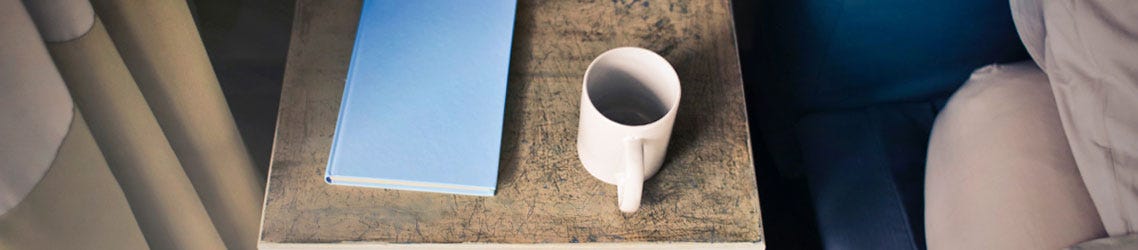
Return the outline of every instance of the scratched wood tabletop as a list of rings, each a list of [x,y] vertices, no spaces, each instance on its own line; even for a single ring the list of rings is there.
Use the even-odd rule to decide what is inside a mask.
[[[728,0],[639,0],[519,1],[512,48],[497,194],[493,198],[327,185],[323,178],[361,7],[360,1],[301,0],[297,3],[262,221],[261,246],[269,248],[298,244],[311,246],[370,243],[552,243],[589,245],[581,243],[710,243],[761,248],[764,241],[754,167],[752,161],[741,75]],[[591,60],[605,50],[622,46],[640,46],[657,52],[674,65],[681,79],[683,95],[665,165],[656,176],[645,183],[641,210],[633,214],[622,214],[617,209],[616,188],[593,178],[580,166],[575,145],[583,73]]]

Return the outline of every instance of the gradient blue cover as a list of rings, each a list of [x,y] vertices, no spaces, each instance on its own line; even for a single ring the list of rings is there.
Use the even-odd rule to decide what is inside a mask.
[[[474,195],[492,196],[496,187],[510,52],[516,5],[516,1],[481,1],[477,2],[434,0],[367,0],[363,7],[325,177],[326,182],[333,184]]]

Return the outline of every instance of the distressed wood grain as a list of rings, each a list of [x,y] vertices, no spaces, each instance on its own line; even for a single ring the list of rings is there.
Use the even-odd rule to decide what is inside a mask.
[[[750,145],[741,77],[729,1],[723,0],[677,0],[519,1],[512,51],[498,188],[494,198],[327,185],[322,179],[334,130],[361,4],[357,1],[300,0],[297,4],[262,221],[261,244],[368,242],[391,243],[503,243],[676,242],[751,243],[760,247],[764,239]],[[605,50],[622,46],[639,46],[658,52],[674,65],[681,79],[683,96],[664,168],[647,182],[640,212],[625,215],[617,211],[616,188],[591,177],[579,164],[575,144],[582,75],[591,60]]]

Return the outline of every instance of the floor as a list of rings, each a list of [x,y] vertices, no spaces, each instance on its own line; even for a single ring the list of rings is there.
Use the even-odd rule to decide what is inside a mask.
[[[262,175],[267,172],[275,130],[276,117],[292,22],[294,2],[287,0],[190,0],[190,6],[193,10],[202,37],[239,129],[252,156]],[[780,174],[776,168],[767,167],[770,161],[761,143],[755,143],[753,148],[762,207],[762,214],[768,245],[771,249],[817,249],[821,247],[804,178]],[[740,43],[741,58],[744,69],[756,65],[754,53],[745,45],[752,22],[746,14],[751,6],[748,1],[737,1],[733,4]],[[744,80],[748,86],[759,83],[756,75],[744,73]],[[751,131],[754,137],[761,136],[757,131]],[[764,141],[759,138],[751,138],[756,142]]]

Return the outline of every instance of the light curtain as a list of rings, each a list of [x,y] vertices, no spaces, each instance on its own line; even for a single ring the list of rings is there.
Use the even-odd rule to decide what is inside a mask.
[[[233,120],[186,3],[182,1],[79,0],[18,1],[0,0],[4,33],[1,38],[0,89],[15,97],[14,90],[46,96],[59,96],[59,90],[68,92],[71,98],[40,98],[23,94],[26,98],[8,98],[0,108],[20,111],[0,112],[0,129],[24,131],[0,131],[0,135],[31,133],[52,135],[51,130],[43,133],[28,131],[58,127],[57,136],[0,138],[0,151],[44,144],[48,154],[0,154],[0,198],[11,197],[7,209],[0,200],[0,249],[143,249],[256,249],[264,177],[258,176]],[[64,106],[48,113],[48,106]],[[19,178],[7,173],[22,173]]]

